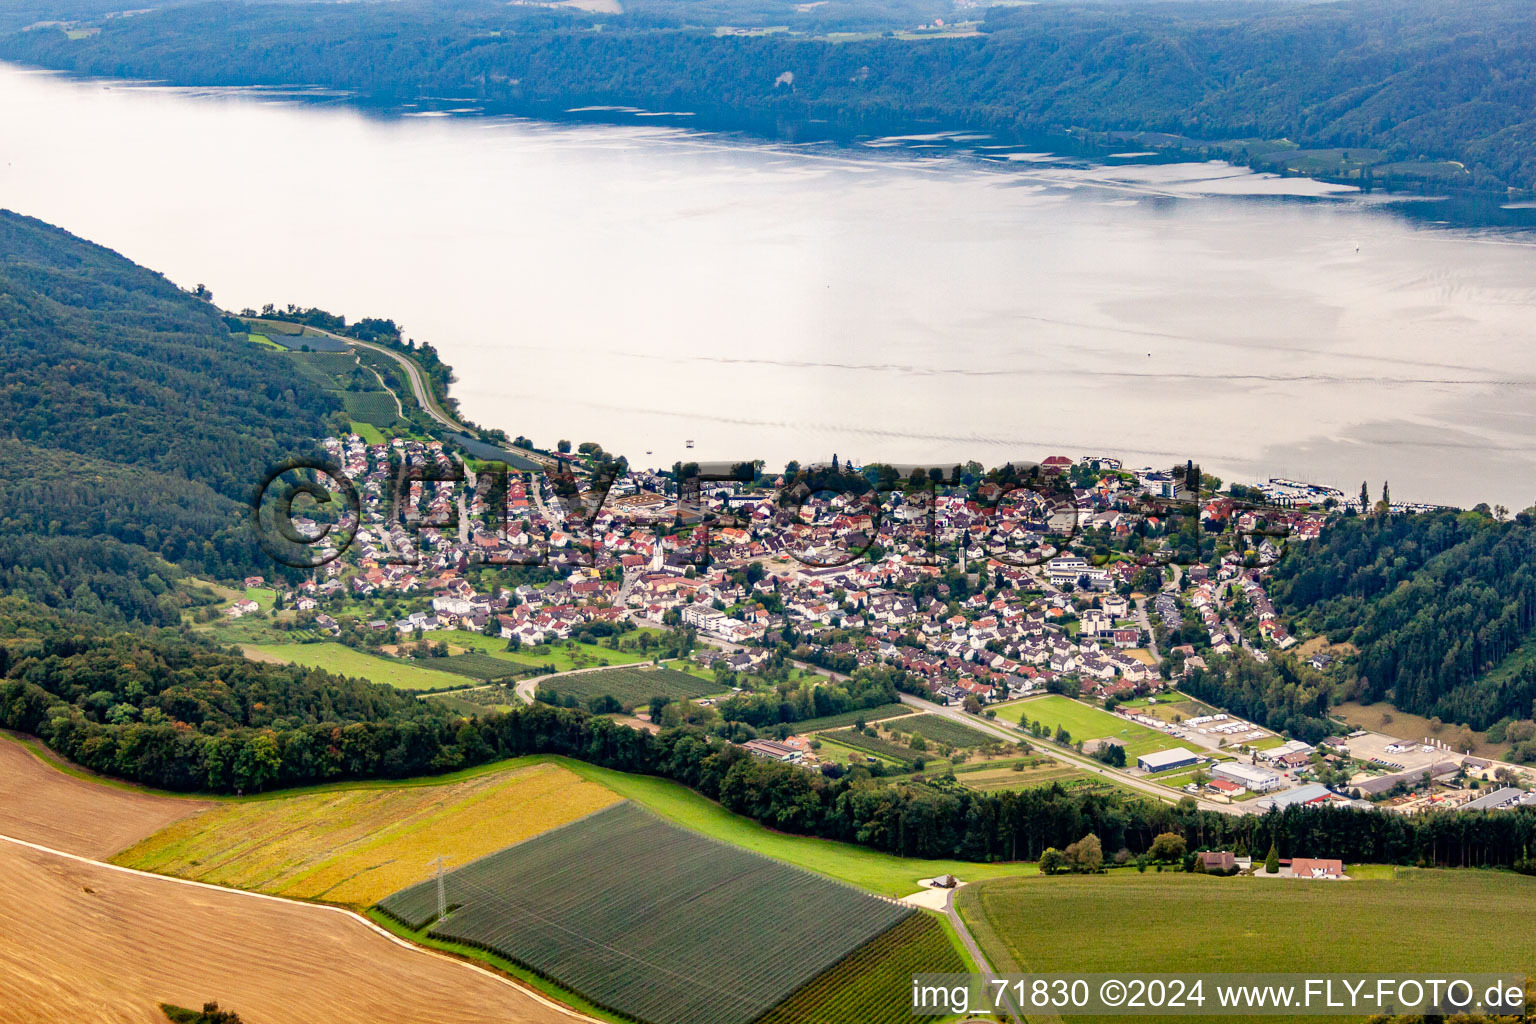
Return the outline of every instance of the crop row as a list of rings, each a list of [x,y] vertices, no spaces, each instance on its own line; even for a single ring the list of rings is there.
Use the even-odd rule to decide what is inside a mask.
[[[670,824],[626,802],[459,868],[445,878],[446,902],[454,909],[431,928],[431,936],[484,948],[547,977],[612,1011],[651,1024],[749,1024],[834,964],[912,913],[911,909]],[[429,881],[394,894],[379,906],[412,927],[421,928],[436,915],[436,884]]]
[[[897,732],[920,735],[928,740],[943,743],[955,748],[981,747],[996,742],[992,737],[961,723],[936,715],[927,714],[905,719],[891,725]]]
[[[840,728],[855,725],[860,722],[873,722],[911,714],[911,708],[899,703],[891,703],[865,709],[861,709],[799,721],[792,724],[793,731],[800,734],[821,730]]]
[[[569,674],[549,680],[543,688],[559,694],[571,696],[583,702],[605,695],[613,697],[627,710],[646,703],[658,696],[678,700],[685,700],[721,692],[725,688],[710,680],[668,668],[645,668],[626,666]]]
[[[759,1024],[905,1024],[925,1018],[912,1014],[910,988],[913,975],[936,973],[965,973],[970,970],[935,918],[922,914],[914,914],[868,943],[809,983],[760,1019]]]

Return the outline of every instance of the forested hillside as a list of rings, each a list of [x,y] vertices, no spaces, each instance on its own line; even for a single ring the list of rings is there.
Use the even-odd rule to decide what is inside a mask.
[[[179,568],[224,579],[273,569],[244,526],[245,502],[267,467],[284,457],[311,451],[337,404],[318,388],[282,368],[277,355],[231,333],[214,307],[122,257],[30,218],[0,210],[0,458],[0,588],[61,608],[84,612],[107,621],[168,624],[179,620],[179,604],[169,585]]]
[[[1511,658],[1536,626],[1536,519],[1526,512],[1505,523],[1481,512],[1447,512],[1422,515],[1353,517],[1340,520],[1278,565],[1272,592],[1277,608],[1301,625],[1359,648],[1348,695],[1368,702],[1386,698],[1405,711],[1483,729],[1500,720],[1531,718],[1536,697],[1536,668],[1515,665],[1513,671],[1493,672]]]
[[[919,4],[819,5],[719,0],[709,3],[643,2],[617,15],[473,1],[464,3],[316,4],[201,3],[95,23],[73,32],[45,27],[0,37],[0,56],[88,73],[152,78],[187,84],[319,84],[386,101],[454,97],[522,111],[557,113],[578,105],[613,104],[695,112],[697,124],[781,133],[821,119],[840,132],[886,131],[918,123],[1019,133],[1087,131],[1141,133],[1137,146],[1160,145],[1354,180],[1529,189],[1536,185],[1536,20],[1521,0],[1356,0],[1327,4],[1277,3],[1040,4],[948,9],[947,21],[975,20],[965,31],[907,38],[890,32],[945,11]],[[737,35],[742,25],[776,31]],[[833,32],[884,25],[885,31]]]
[[[439,707],[387,686],[339,677],[318,669],[253,662],[173,630],[110,634],[84,618],[50,612],[20,598],[0,598],[0,727],[37,734],[57,752],[93,770],[170,789],[236,792],[342,777],[394,777],[443,770],[461,764],[444,753],[448,717]]]

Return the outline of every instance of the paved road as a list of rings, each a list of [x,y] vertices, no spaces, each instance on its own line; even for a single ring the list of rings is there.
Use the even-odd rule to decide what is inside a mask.
[[[954,906],[957,890],[951,890],[947,895],[944,912],[972,959],[983,982],[983,991],[990,994],[993,990],[992,981],[996,976],[988,960]],[[1010,993],[1004,992],[1004,999],[1013,1021],[1017,1023],[1023,1020],[1019,1013]],[[1045,1018],[1039,1018],[1039,1024],[1044,1024]]]
[[[1042,753],[1086,771],[1100,775],[1164,801],[1177,801],[1181,796],[1166,788],[1133,775],[1110,768],[1088,757],[1070,753],[1057,746],[1043,742],[1008,726],[1000,726],[984,718],[969,714],[957,708],[940,705],[908,694],[900,694],[901,703],[947,718],[988,735],[1015,743],[1022,739],[1027,740]],[[1202,809],[1234,814],[1245,813],[1241,807],[1197,798],[1197,803]]]
[[[340,340],[352,345],[370,349],[383,354],[399,363],[405,371],[417,402],[432,418],[450,429],[472,437],[479,436],[462,424],[453,419],[440,409],[431,393],[423,373],[414,361],[384,346],[340,336]]]
[[[478,435],[447,415],[437,404],[419,366],[412,360],[384,346],[333,333],[319,328],[311,327],[307,329],[347,345],[371,349],[397,361],[405,371],[417,403],[435,420],[452,430],[474,437]]]

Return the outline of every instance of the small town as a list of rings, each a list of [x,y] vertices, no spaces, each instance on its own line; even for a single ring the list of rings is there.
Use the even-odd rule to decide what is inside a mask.
[[[1320,679],[1349,653],[1316,637],[1300,649],[1266,593],[1267,577],[1288,546],[1317,536],[1331,517],[1358,514],[1363,505],[1335,490],[1283,479],[1225,492],[1196,483],[1197,468],[1127,470],[1111,457],[1045,458],[1024,487],[986,477],[979,466],[957,467],[949,481],[907,474],[876,509],[869,494],[807,493],[807,478],[826,488],[828,466],[767,476],[758,466],[678,483],[678,471],[614,469],[602,450],[506,453],[529,468],[508,472],[426,441],[368,445],[356,434],[324,443],[361,495],[354,538],[298,587],[273,594],[281,634],[432,668],[448,652],[488,652],[534,664],[554,652],[570,652],[517,679],[463,681],[428,698],[488,707],[538,699],[599,708],[642,729],[683,722],[713,728],[758,756],[832,773],[853,770],[986,789],[1034,785],[1109,786],[1238,813],[1324,803],[1353,807],[1502,809],[1536,804],[1536,777],[1525,767],[1458,750],[1451,732],[1410,738],[1335,723],[1307,740],[1250,720],[1197,694],[1212,661],[1269,662],[1273,652],[1298,650]],[[877,676],[899,690],[838,700],[835,713],[768,723],[721,718],[747,696]],[[601,693],[593,670],[633,662],[658,671],[649,703]],[[666,700],[661,680],[681,670],[699,677]],[[230,619],[265,612],[248,598],[227,608]],[[317,534],[317,522],[296,513],[295,528]]]

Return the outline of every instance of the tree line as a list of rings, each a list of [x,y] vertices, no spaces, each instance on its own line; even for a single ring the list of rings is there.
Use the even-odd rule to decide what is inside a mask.
[[[1195,848],[1277,846],[1282,855],[1330,856],[1353,862],[1427,863],[1460,866],[1512,866],[1526,861],[1536,840],[1536,810],[1493,813],[1440,812],[1414,816],[1366,810],[1295,806],[1256,817],[1202,811],[1190,800],[1175,806],[1114,793],[1051,787],[992,794],[873,779],[859,767],[837,778],[754,757],[738,746],[687,725],[653,735],[580,710],[535,704],[466,721],[390,688],[298,667],[255,664],[172,630],[111,635],[8,597],[0,610],[0,727],[36,734],[58,753],[91,770],[174,791],[248,792],[347,779],[396,778],[435,774],[524,754],[559,754],[617,770],[671,779],[777,830],[844,841],[905,856],[975,860],[1036,860],[1050,847],[1062,848],[1091,833],[1109,850],[1147,851],[1160,833],[1177,832]]]

